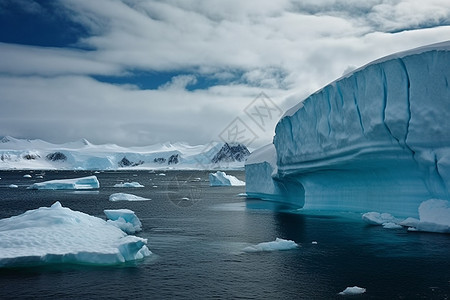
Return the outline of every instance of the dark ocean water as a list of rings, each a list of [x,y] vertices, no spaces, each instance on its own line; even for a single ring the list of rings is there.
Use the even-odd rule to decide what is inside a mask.
[[[209,187],[207,171],[164,171],[165,176],[146,171],[126,172],[104,172],[96,174],[102,187],[97,191],[33,191],[25,188],[33,182],[41,180],[23,178],[24,172],[0,172],[0,218],[8,217],[59,201],[66,207],[104,218],[103,209],[127,208],[133,210],[143,223],[143,231],[136,235],[149,239],[148,245],[154,255],[136,263],[112,267],[100,267],[67,265],[0,270],[0,298],[103,299],[232,299],[324,299],[345,298],[336,294],[349,286],[356,285],[367,289],[366,294],[349,298],[366,299],[447,299],[450,295],[450,235],[409,233],[404,230],[389,230],[364,224],[357,213],[306,212],[268,202],[246,199],[238,195],[245,191],[245,187]],[[278,237],[293,240],[302,246],[297,250],[260,253],[241,253],[242,249],[250,245],[274,240]],[[109,194],[123,192],[153,199],[145,202],[109,202]],[[44,172],[44,180],[88,176],[93,172]],[[122,181],[139,181],[145,188],[114,188],[113,185]],[[234,175],[243,180],[244,171],[229,171]],[[8,184],[17,184],[20,188],[10,189]]]

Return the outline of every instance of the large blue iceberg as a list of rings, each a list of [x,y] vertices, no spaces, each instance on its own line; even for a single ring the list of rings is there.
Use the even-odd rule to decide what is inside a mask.
[[[450,41],[395,54],[375,61],[335,81],[313,94],[285,113],[276,127],[273,143],[254,152],[248,159],[246,165],[246,191],[249,196],[292,203],[306,209],[315,209],[388,212],[400,216],[418,216],[418,208],[421,202],[433,198],[450,200]]]

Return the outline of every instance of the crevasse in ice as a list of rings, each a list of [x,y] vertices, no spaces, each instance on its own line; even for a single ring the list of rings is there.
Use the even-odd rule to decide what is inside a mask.
[[[391,55],[373,62],[333,82],[310,96],[288,111],[277,124],[273,144],[253,152],[246,164],[246,189],[249,196],[289,202],[305,208],[318,209],[365,211],[381,211],[400,216],[417,216],[420,203],[431,198],[450,199],[450,41]]]

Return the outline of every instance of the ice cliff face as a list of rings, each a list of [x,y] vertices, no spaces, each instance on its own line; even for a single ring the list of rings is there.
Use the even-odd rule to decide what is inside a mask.
[[[330,84],[309,97],[287,112],[277,124],[272,153],[253,159],[251,155],[246,165],[247,177],[247,193],[259,197],[280,198],[307,208],[365,210],[379,210],[404,215],[417,214],[417,208],[422,201],[431,198],[450,199],[450,41],[389,56],[369,64]],[[270,181],[273,187],[268,190],[268,184],[263,180]],[[262,171],[266,179],[260,180]]]

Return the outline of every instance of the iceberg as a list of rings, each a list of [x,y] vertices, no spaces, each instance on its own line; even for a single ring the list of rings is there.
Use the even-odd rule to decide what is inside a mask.
[[[367,289],[356,286],[352,286],[354,287],[348,287],[343,291],[338,294],[340,295],[357,295],[362,294],[366,292],[366,290]]]
[[[260,243],[255,245],[249,246],[243,249],[244,252],[259,252],[276,251],[291,250],[296,249],[300,246],[291,240],[287,240],[279,238],[275,238],[277,239],[275,241],[267,242]]]
[[[227,175],[226,173],[221,171],[217,171],[216,173],[210,173],[209,176],[210,186],[244,186],[245,182],[242,181],[231,175]]]
[[[135,233],[142,230],[142,224],[138,217],[135,215],[134,211],[127,209],[119,209],[115,210],[103,210],[108,219],[107,223],[112,225],[120,229],[126,233],[131,234]]]
[[[109,201],[115,202],[116,201],[147,201],[152,199],[146,198],[145,198],[131,194],[125,193],[114,193],[109,196]]]
[[[426,199],[450,199],[450,85],[450,41],[447,41],[387,56],[358,69],[331,83],[288,110],[276,125],[273,143],[252,153],[246,163],[246,192],[251,197],[288,202],[307,209],[316,209],[356,211],[382,211],[396,215],[417,217],[417,207]]]
[[[139,237],[128,235],[118,228],[99,218],[63,207],[59,202],[55,202],[51,207],[43,207],[28,211],[20,215],[0,220],[0,267],[12,267],[47,264],[64,263],[103,265],[113,265],[141,259],[152,254],[147,245],[147,240]]]
[[[114,185],[114,187],[119,188],[139,188],[144,187],[144,186],[137,182],[126,182],[124,183],[119,183]]]
[[[93,176],[81,177],[82,178],[69,179],[53,180],[36,183],[28,187],[28,189],[49,190],[47,189],[54,190],[67,190],[90,189],[98,189],[100,186],[99,182],[96,176],[94,174]]]

